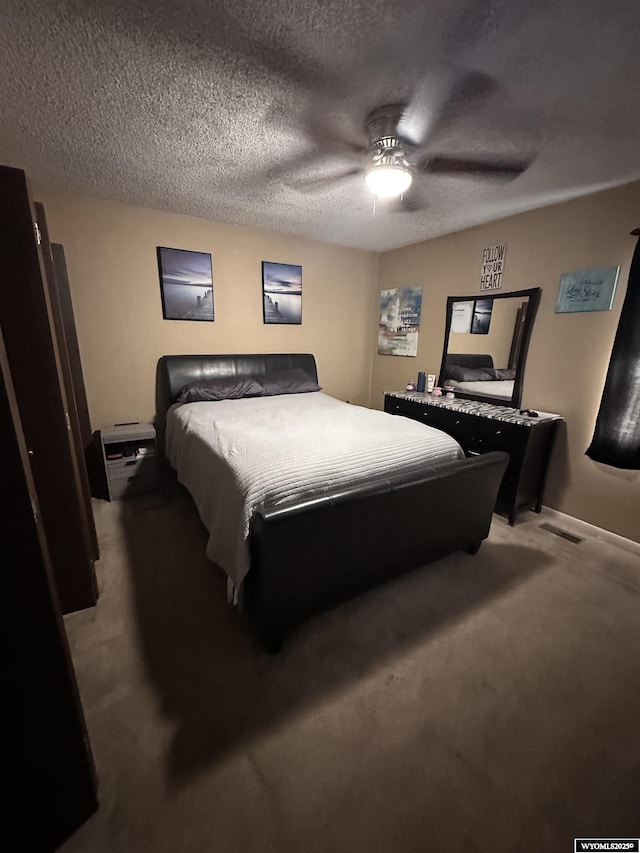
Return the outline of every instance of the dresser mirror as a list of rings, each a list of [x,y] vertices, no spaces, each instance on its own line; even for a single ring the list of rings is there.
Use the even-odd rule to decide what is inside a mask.
[[[541,295],[540,287],[526,290],[470,296],[448,296],[443,354],[439,377],[440,388],[452,387],[456,397],[482,401],[503,406],[520,407],[526,357],[534,321]]]

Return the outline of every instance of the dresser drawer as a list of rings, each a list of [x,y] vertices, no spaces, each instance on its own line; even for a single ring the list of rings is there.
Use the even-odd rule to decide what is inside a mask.
[[[482,421],[478,418],[465,413],[451,410],[416,401],[393,398],[386,398],[385,403],[385,411],[393,414],[397,414],[412,418],[432,427],[445,431],[458,441],[466,449],[476,449],[476,435],[482,426]],[[484,448],[478,447],[478,452],[484,452]]]
[[[472,415],[443,408],[432,407],[429,411],[429,418],[425,420],[431,425],[445,431],[458,441],[465,450],[483,452],[482,439],[482,421]]]
[[[159,477],[157,471],[152,473],[147,470],[143,472],[120,477],[109,482],[110,496],[111,500],[119,500],[125,497],[133,497],[157,489],[160,484]]]
[[[107,460],[106,464],[107,474],[110,480],[127,476],[131,476],[139,471],[143,464],[149,462],[149,457],[139,456],[126,456],[112,460]]]
[[[470,442],[469,449],[481,452],[487,452],[495,450],[504,450],[512,455],[520,455],[524,453],[529,436],[529,429],[522,426],[490,419],[484,419],[476,417],[472,418],[477,422],[470,431],[469,438]]]
[[[390,397],[386,397],[385,400],[384,411],[388,413],[407,416],[418,420],[419,405],[413,402]]]

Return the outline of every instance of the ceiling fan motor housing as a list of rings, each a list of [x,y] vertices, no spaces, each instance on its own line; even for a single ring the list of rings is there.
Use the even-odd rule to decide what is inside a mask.
[[[369,136],[370,150],[376,166],[386,165],[407,167],[406,152],[406,144],[398,135],[398,125],[405,108],[403,104],[391,104],[374,109],[368,116],[366,122],[367,131]]]
[[[366,121],[366,126],[369,136],[370,145],[372,145],[384,139],[394,139],[398,140],[398,126],[405,109],[405,105],[401,104],[390,104],[375,109],[368,114]]]
[[[407,161],[404,141],[398,135],[398,126],[405,106],[398,104],[392,104],[374,110],[367,117],[366,125],[369,137],[369,149],[372,159],[372,164],[365,173],[365,180],[374,195],[386,198],[401,196],[411,185],[412,175]]]

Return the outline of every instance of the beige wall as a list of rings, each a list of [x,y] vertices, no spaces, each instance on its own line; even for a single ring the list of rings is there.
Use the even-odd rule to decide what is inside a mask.
[[[51,240],[64,245],[93,429],[116,422],[151,419],[155,411],[155,367],[160,355],[181,353],[310,352],[316,355],[320,382],[330,395],[367,406],[370,393],[372,319],[375,314],[377,257],[374,253],[345,249],[275,233],[243,228],[122,204],[72,195],[35,187],[32,196],[45,204]],[[163,320],[156,257],[157,245],[210,252],[213,258],[215,313],[214,323]],[[300,326],[262,324],[261,260],[300,264],[303,269],[303,321]]]
[[[635,240],[628,233],[640,224],[640,184],[634,184],[513,217],[380,255],[378,289],[423,284],[422,320],[417,358],[405,358],[374,355],[371,405],[382,408],[384,391],[401,388],[421,370],[438,374],[442,350],[447,295],[478,296],[482,249],[499,242],[508,243],[502,291],[541,286],[542,300],[533,331],[524,386],[523,405],[564,415],[565,421],[554,452],[545,499],[546,505],[640,542],[640,472],[622,471],[594,462],[584,455],[592,435],[611,349],[624,296]],[[560,274],[572,270],[620,264],[620,277],[612,311],[583,314],[554,314]]]

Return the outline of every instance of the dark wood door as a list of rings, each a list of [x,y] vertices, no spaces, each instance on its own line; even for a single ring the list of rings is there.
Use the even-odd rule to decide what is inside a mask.
[[[42,239],[25,174],[21,170],[0,167],[0,320],[32,472],[36,487],[54,575],[63,613],[88,607],[96,603],[96,588],[91,543],[78,458],[72,431],[72,410],[65,391],[61,354],[55,334],[55,323],[40,244]]]
[[[2,782],[0,834],[0,849],[8,851],[22,850],[37,853],[52,851],[97,809],[96,780],[85,723],[60,612],[39,505],[2,334],[0,330],[0,492],[2,511],[2,590],[4,606],[0,627],[3,657],[2,680],[2,720],[0,778]]]

